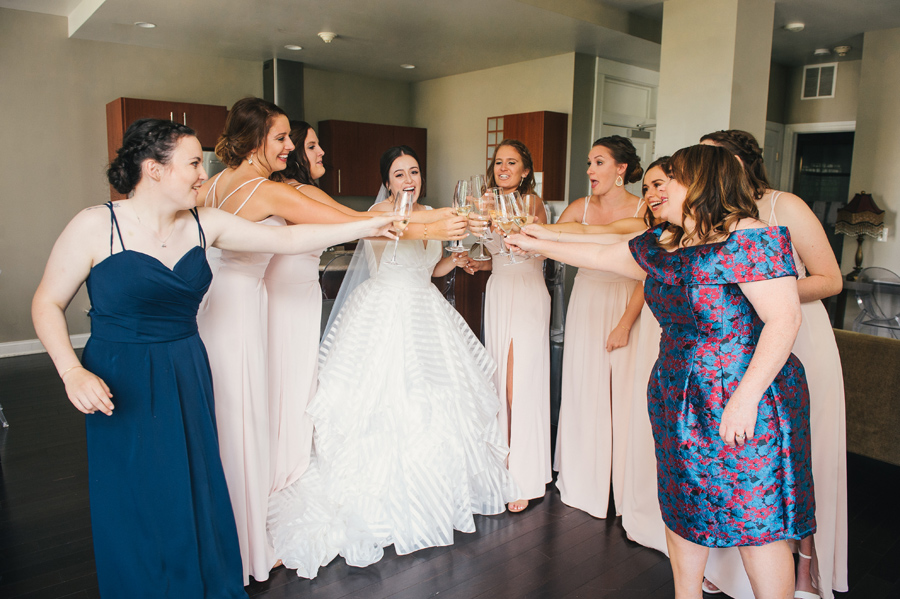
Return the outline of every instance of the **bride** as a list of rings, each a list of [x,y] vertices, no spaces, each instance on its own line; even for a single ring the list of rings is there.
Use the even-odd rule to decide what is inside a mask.
[[[490,380],[496,365],[460,316],[431,283],[431,276],[443,276],[455,266],[453,258],[442,258],[441,242],[428,239],[427,225],[409,226],[397,247],[395,264],[389,264],[394,248],[392,242],[361,241],[335,306],[347,298],[328,329],[321,345],[318,389],[307,409],[315,424],[314,455],[309,468],[298,482],[270,497],[269,526],[277,557],[303,577],[312,578],[339,553],[352,566],[364,567],[381,559],[384,547],[393,543],[399,555],[425,548],[452,544],[454,531],[475,532],[474,514],[498,514],[520,494],[504,464],[508,449],[498,429],[499,398]],[[382,193],[388,197],[370,208],[374,211],[391,211],[400,191],[411,191],[417,201],[423,183],[416,154],[407,146],[389,149],[381,158]],[[357,269],[369,277],[351,292]],[[414,203],[414,210],[429,209]]]

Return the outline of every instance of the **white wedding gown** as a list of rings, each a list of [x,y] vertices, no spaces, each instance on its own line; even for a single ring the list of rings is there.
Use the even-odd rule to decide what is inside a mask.
[[[394,244],[363,242],[370,277],[351,294],[324,338],[320,351],[318,389],[307,409],[315,424],[314,451],[309,468],[299,481],[270,497],[269,526],[277,557],[303,577],[312,578],[339,553],[350,565],[364,567],[381,559],[384,547],[393,543],[399,555],[425,548],[452,544],[454,531],[475,532],[474,514],[497,514],[520,495],[504,464],[508,451],[497,423],[500,401],[490,379],[496,365],[461,317],[429,280],[442,252],[440,242],[399,241],[395,265],[387,264]]]

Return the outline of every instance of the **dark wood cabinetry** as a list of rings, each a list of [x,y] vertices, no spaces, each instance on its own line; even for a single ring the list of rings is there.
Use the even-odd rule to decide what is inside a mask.
[[[535,172],[543,173],[542,198],[548,201],[561,201],[565,199],[567,140],[568,114],[540,111],[538,112],[504,115],[503,120],[503,138],[517,139],[525,144],[532,154]]]
[[[116,155],[116,151],[121,147],[125,130],[133,121],[143,118],[155,118],[172,120],[186,125],[194,129],[203,149],[212,150],[223,130],[228,111],[225,106],[126,98],[119,98],[106,105],[107,121],[108,155],[110,162]],[[111,189],[112,200],[124,197]]]
[[[321,145],[325,152],[324,163],[327,173],[318,181],[323,190],[333,196],[375,196],[381,183],[379,169],[379,160],[384,151],[396,145],[408,145],[417,153],[424,178],[427,159],[427,129],[418,128],[334,120],[327,120],[318,122],[318,133]]]

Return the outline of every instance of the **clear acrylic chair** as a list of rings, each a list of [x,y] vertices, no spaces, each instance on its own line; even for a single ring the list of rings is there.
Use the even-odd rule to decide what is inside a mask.
[[[870,267],[862,270],[858,276],[857,281],[856,296],[860,311],[853,324],[853,331],[900,339],[900,276],[888,269],[877,267]]]

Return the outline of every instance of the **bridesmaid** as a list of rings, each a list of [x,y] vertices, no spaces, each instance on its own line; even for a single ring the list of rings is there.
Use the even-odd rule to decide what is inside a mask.
[[[200,333],[208,349],[217,396],[216,413],[222,459],[238,530],[245,585],[251,575],[258,581],[265,581],[276,561],[266,528],[269,490],[277,481],[270,453],[279,446],[270,439],[272,432],[284,430],[279,421],[282,412],[271,413],[269,404],[267,348],[268,310],[264,278],[272,253],[226,252],[207,297],[206,307],[199,314]],[[251,221],[273,226],[282,226],[287,223],[338,223],[369,219],[371,215],[358,213],[329,199],[313,200],[286,184],[267,180],[273,172],[284,170],[290,153],[295,147],[289,136],[290,126],[286,114],[274,104],[258,98],[243,98],[232,107],[216,149],[217,156],[229,167],[204,184],[197,199],[199,205],[215,207]],[[434,237],[447,230],[446,219],[433,225]],[[286,477],[297,475],[285,464]],[[463,228],[466,219],[456,216]]]
[[[821,224],[805,202],[793,194],[773,190],[768,180],[759,143],[750,133],[738,130],[713,132],[700,138],[702,144],[722,146],[740,159],[755,195],[761,220],[771,226],[784,226],[790,230],[794,259],[800,277],[798,284],[803,320],[792,351],[806,367],[810,396],[810,418],[812,459],[818,529],[815,534],[800,541],[796,581],[798,597],[804,599],[833,598],[833,591],[847,592],[847,496],[845,412],[843,380],[840,359],[829,317],[821,300],[839,293],[842,287],[840,270]],[[712,551],[707,571],[709,581],[737,599],[751,598],[752,592],[734,551]]]
[[[194,208],[198,189],[205,178],[200,145],[191,129],[168,120],[142,119],[130,125],[107,174],[111,185],[131,198],[86,209],[71,220],[54,246],[32,307],[35,329],[60,374],[70,401],[86,418],[93,539],[100,593],[105,597],[246,598],[241,578],[238,539],[218,448],[209,362],[197,330],[196,311],[212,277],[203,252],[207,244],[230,250],[303,252],[317,246],[377,233],[377,220],[336,226],[273,229],[252,224],[219,211]],[[67,306],[83,283],[91,298],[91,335],[80,362],[70,343],[65,316]]]
[[[649,306],[644,304],[641,311],[639,333],[636,342],[636,352],[631,419],[627,442],[622,512],[622,524],[629,539],[642,545],[668,554],[665,535],[665,525],[662,519],[658,496],[656,457],[648,409],[647,390],[651,373],[659,354],[661,329]],[[667,168],[669,156],[659,158],[648,166],[642,186],[643,195],[649,211],[647,215],[648,225],[652,226],[662,202],[663,191],[668,180]],[[643,298],[643,285],[640,294]]]
[[[492,380],[506,406],[499,413],[499,421],[510,447],[508,462],[509,470],[522,492],[522,497],[508,504],[508,511],[520,512],[528,506],[529,500],[541,497],[546,493],[546,484],[552,481],[550,437],[550,375],[549,340],[550,298],[543,276],[543,258],[532,257],[519,260],[519,264],[509,264],[507,257],[498,254],[499,243],[489,242],[492,261],[469,261],[465,269],[470,275],[476,270],[492,270],[485,292],[485,347],[498,366]],[[488,187],[499,187],[505,193],[534,194],[535,183],[532,157],[527,147],[519,140],[505,139],[496,147],[491,167],[487,171]],[[546,223],[546,214],[542,200],[537,198],[536,223]]]
[[[624,457],[629,417],[635,353],[634,344],[628,344],[630,332],[640,312],[640,303],[634,299],[638,285],[634,279],[580,267],[576,276],[566,316],[565,349],[563,360],[561,402],[554,468],[559,471],[557,483],[563,502],[599,518],[606,518],[611,478],[617,506],[621,502],[624,479]],[[642,215],[643,201],[625,190],[624,185],[640,180],[643,172],[632,142],[619,135],[597,139],[589,153],[588,172],[592,194],[570,204],[560,217],[559,223],[576,222],[604,225]],[[644,231],[643,222],[636,220],[631,230],[622,233]]]

